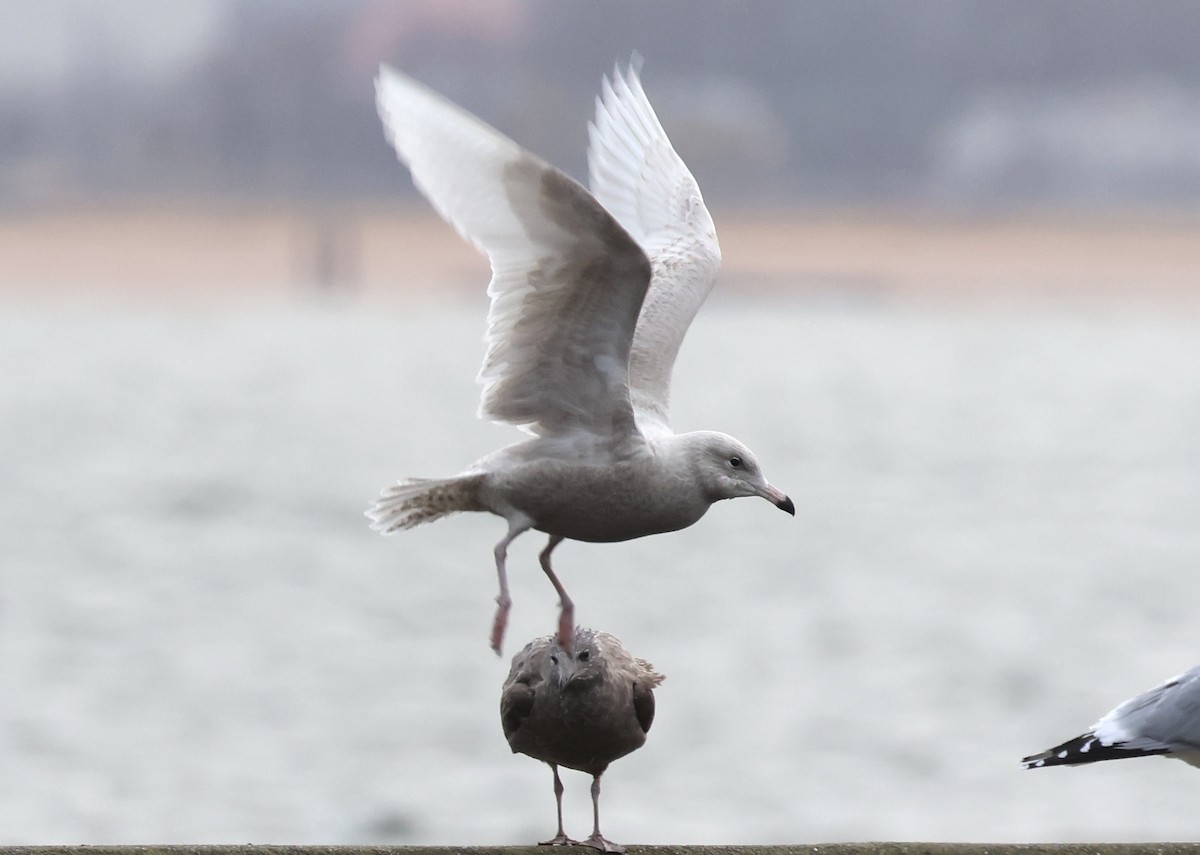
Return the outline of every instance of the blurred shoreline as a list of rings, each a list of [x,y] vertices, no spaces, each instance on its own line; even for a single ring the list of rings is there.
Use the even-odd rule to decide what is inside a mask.
[[[485,259],[428,209],[420,206],[340,203],[322,207],[210,202],[200,205],[180,203],[131,204],[9,213],[0,218],[0,268],[5,271],[2,290],[52,294],[80,292],[158,295],[273,295],[311,289],[377,295],[430,291],[476,293],[489,275]],[[1200,294],[1200,214],[1151,212],[1116,215],[1030,214],[961,216],[880,209],[754,210],[715,211],[723,251],[722,292],[778,295],[811,293],[992,299],[1029,295],[1104,295],[1154,298],[1189,298]]]

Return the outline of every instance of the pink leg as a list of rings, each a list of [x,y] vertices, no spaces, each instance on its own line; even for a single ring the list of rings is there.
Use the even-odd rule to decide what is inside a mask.
[[[500,655],[511,604],[507,580],[506,565],[507,548],[515,537],[529,529],[532,523],[524,518],[510,520],[509,529],[506,535],[494,548],[494,554],[499,581],[499,593],[496,599],[497,609],[494,617],[490,643],[496,654]]]
[[[576,842],[565,835],[562,816],[562,797],[564,790],[556,764],[550,764],[553,771],[554,781],[554,791],[556,800],[557,820],[557,833],[551,840],[540,842],[539,845],[550,845],[554,846],[569,845],[575,845]]]
[[[583,843],[606,853],[626,853],[625,847],[607,840],[601,834],[599,824],[599,811],[600,779],[603,772],[594,775],[591,790],[593,805],[594,824],[592,834]]]
[[[560,617],[558,631],[558,638],[560,646],[569,654],[571,654],[574,631],[574,604],[555,574],[550,565],[550,555],[553,549],[564,539],[560,536],[552,536],[544,550],[539,555],[540,564],[560,598]]]

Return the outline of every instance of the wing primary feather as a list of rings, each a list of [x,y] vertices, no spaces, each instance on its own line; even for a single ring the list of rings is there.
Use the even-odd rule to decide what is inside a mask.
[[[639,56],[623,72],[619,67],[603,81],[593,121],[589,125],[589,179],[592,192],[650,257],[654,272],[638,322],[631,351],[629,371],[630,394],[638,422],[643,432],[669,432],[670,376],[686,331],[713,285],[720,262],[720,251],[712,221],[695,179],[674,150],[641,85]]]

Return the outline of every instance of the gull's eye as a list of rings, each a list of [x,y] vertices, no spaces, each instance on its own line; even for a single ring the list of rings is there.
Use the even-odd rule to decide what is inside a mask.
[[[585,662],[589,660],[590,655],[588,650],[583,650],[578,654],[577,660],[581,662]]]
[[[729,465],[734,468],[741,468],[743,465],[743,459],[739,456],[732,456],[729,460]]]
[[[558,663],[558,659],[557,655],[553,654],[550,657],[550,662],[553,664],[557,665]]]

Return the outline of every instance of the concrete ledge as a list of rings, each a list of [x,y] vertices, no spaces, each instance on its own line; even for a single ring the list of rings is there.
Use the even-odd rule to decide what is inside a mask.
[[[629,846],[629,855],[1200,855],[1200,843],[1052,844],[909,843],[876,843],[758,846]],[[597,851],[586,847],[555,850],[541,846],[452,847],[430,846],[346,846],[216,845],[210,846],[36,846],[0,847],[0,855],[548,855],[557,852],[585,855]]]

